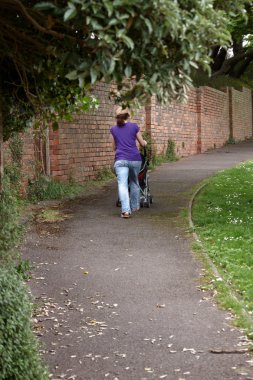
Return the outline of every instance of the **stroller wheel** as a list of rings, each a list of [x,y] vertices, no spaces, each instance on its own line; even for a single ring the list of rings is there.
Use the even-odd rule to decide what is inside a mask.
[[[150,204],[153,204],[153,198],[154,197],[150,196]]]
[[[150,203],[151,205],[150,198],[148,195],[147,200],[145,203],[145,206],[148,208],[150,208]]]
[[[121,207],[121,203],[119,199],[118,199],[116,203],[116,207]]]

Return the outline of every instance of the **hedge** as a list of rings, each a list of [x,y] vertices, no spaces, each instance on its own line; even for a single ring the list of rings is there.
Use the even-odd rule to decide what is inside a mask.
[[[7,266],[0,269],[0,358],[0,380],[48,380],[48,374],[40,359],[37,340],[32,330],[32,324],[31,320],[32,312],[32,304],[29,297],[27,288],[16,271],[14,267]]]

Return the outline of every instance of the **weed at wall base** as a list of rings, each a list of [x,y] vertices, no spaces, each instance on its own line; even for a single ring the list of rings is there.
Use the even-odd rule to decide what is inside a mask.
[[[232,145],[236,144],[236,140],[235,139],[230,137],[226,142],[226,145]]]
[[[171,140],[168,140],[167,147],[165,153],[157,154],[155,150],[151,148],[153,145],[151,140],[149,136],[148,140],[147,140],[151,147],[148,152],[148,156],[150,157],[150,168],[152,169],[162,164],[162,163],[170,161],[170,162],[179,160],[179,158],[176,154],[176,145],[175,141]]]
[[[114,173],[112,168],[106,168],[102,169],[97,173],[96,178],[97,181],[105,181],[115,178],[115,173]]]
[[[179,159],[179,158],[176,154],[176,145],[175,141],[169,139],[168,142],[168,143],[166,151],[166,155],[165,155],[168,161],[178,161]]]
[[[82,186],[78,184],[76,184],[73,180],[67,183],[60,182],[56,181],[49,177],[42,175],[40,175],[37,179],[29,181],[27,195],[28,199],[32,202],[43,201],[41,200],[60,199],[69,196],[74,196],[80,193]]]

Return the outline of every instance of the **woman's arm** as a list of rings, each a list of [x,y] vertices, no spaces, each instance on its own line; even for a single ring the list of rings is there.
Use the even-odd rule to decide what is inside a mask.
[[[115,141],[112,135],[110,135],[110,138],[112,146],[113,151],[117,150],[116,149],[116,146]]]
[[[141,132],[138,132],[136,136],[137,139],[141,146],[144,147],[147,145],[147,141],[143,139]]]

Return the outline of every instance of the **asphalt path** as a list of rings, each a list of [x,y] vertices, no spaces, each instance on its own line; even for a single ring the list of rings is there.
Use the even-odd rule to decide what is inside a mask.
[[[64,221],[57,223],[42,223],[38,221],[29,226],[22,250],[23,256],[32,262],[32,276],[29,283],[36,307],[34,320],[36,331],[40,341],[42,357],[49,367],[52,379],[100,380],[105,379],[132,380],[155,379],[177,380],[188,379],[200,380],[253,379],[253,365],[248,354],[236,353],[248,344],[243,332],[232,325],[233,316],[227,311],[221,310],[216,304],[212,294],[202,291],[200,286],[205,272],[191,250],[192,239],[179,217],[181,210],[187,208],[194,186],[217,171],[227,168],[253,157],[253,141],[248,141],[171,163],[163,164],[150,174],[151,192],[155,200],[150,209],[144,208],[128,220],[120,219],[120,211],[115,205],[117,194],[116,180],[101,188],[89,192],[78,199],[61,203],[57,206],[66,217]],[[211,353],[212,350],[228,350],[234,353]],[[49,207],[48,203],[40,207]]]

